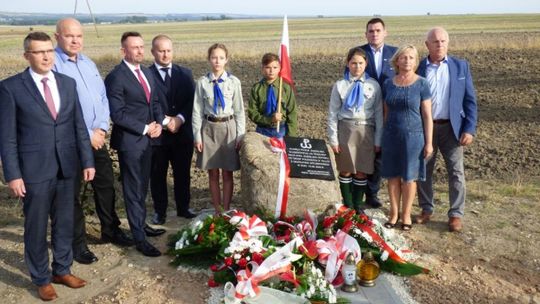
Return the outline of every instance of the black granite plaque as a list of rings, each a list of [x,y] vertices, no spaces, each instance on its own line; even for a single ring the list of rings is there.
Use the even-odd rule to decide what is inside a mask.
[[[307,138],[293,137],[285,137],[286,150],[290,165],[290,177],[305,178],[327,180],[335,180],[335,177],[328,151],[326,144],[324,140]]]

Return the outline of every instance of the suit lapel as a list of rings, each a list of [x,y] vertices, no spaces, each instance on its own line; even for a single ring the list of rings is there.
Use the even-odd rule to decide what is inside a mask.
[[[367,47],[366,52],[368,59],[368,72],[369,76],[377,80],[378,80],[376,69],[374,56],[370,46],[368,44]]]
[[[447,55],[447,59],[449,78],[449,86],[450,84],[449,93],[449,97],[450,105],[452,105],[452,92],[456,91],[454,87],[458,78],[457,72],[457,67],[456,63],[452,58]]]
[[[68,99],[67,92],[64,88],[64,82],[63,82],[55,75],[55,77],[59,94],[60,98],[59,105],[59,109],[57,115],[57,121],[62,113],[66,110],[67,106]]]
[[[426,77],[426,63],[427,57],[424,57],[421,61],[419,65],[417,73],[421,76],[424,77]]]
[[[24,85],[30,94],[33,98],[32,98],[45,113],[52,119],[54,119],[53,118],[46,104],[44,99],[36,85],[36,84],[30,74],[29,69],[28,67],[27,70],[20,76],[24,79],[23,80]]]
[[[132,86],[138,88],[135,90],[139,90],[140,94],[146,98],[145,95],[144,89],[143,89],[141,84],[135,75],[132,71],[123,60],[121,64],[121,65],[123,68],[123,70],[126,75],[126,79],[131,82],[132,82]]]

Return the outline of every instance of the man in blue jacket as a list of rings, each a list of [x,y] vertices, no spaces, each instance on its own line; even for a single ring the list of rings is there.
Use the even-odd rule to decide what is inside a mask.
[[[385,23],[381,18],[372,18],[367,22],[365,36],[369,43],[360,46],[366,53],[368,61],[366,68],[366,73],[372,78],[376,80],[383,90],[383,84],[386,79],[390,79],[396,74],[391,64],[391,59],[398,48],[384,43],[387,33]],[[381,152],[377,152],[375,160],[374,173],[368,176],[368,185],[366,193],[366,204],[374,208],[380,208],[381,204],[378,198],[378,192],[380,188],[381,176],[380,177],[381,157]]]
[[[31,32],[24,40],[24,56],[30,66],[22,72],[3,81],[0,85],[0,129],[1,155],[4,167],[5,178],[13,195],[22,199],[24,218],[24,244],[25,260],[33,283],[38,286],[38,296],[46,302],[58,297],[51,283],[62,284],[72,288],[79,288],[86,285],[86,281],[71,274],[74,202],[73,204],[75,179],[79,177],[78,171],[82,168],[82,176],[85,181],[92,181],[95,175],[94,162],[91,147],[76,89],[76,81],[67,76],[52,71],[55,57],[53,45],[50,36],[42,32]],[[49,217],[51,224],[51,242],[53,261],[49,263],[47,232]]]
[[[425,182],[419,182],[419,202],[423,212],[415,219],[416,223],[422,224],[429,221],[434,209],[433,198],[432,176],[438,150],[443,155],[448,173],[450,208],[448,212],[449,222],[449,232],[460,232],[463,226],[462,219],[464,214],[465,194],[465,181],[463,155],[463,147],[471,144],[476,133],[477,115],[477,104],[475,91],[468,62],[464,60],[447,55],[449,40],[448,32],[440,27],[435,27],[428,32],[425,43],[430,54],[420,62],[417,73],[429,80],[432,96],[432,111],[434,122],[433,142],[434,150],[433,156],[427,163],[426,178]]]

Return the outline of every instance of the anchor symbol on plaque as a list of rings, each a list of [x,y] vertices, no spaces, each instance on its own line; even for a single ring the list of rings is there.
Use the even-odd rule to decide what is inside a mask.
[[[306,139],[303,140],[303,143],[300,144],[300,147],[304,149],[311,149],[312,147],[311,143],[310,145],[310,140],[306,138]]]

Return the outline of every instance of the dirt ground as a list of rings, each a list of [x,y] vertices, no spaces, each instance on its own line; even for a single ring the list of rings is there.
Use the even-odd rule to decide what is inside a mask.
[[[464,233],[447,233],[446,216],[448,201],[444,175],[445,171],[440,158],[437,168],[437,207],[433,221],[425,226],[416,225],[407,236],[415,253],[420,257],[418,262],[434,271],[429,275],[420,275],[406,280],[413,298],[420,303],[540,303],[540,228],[538,207],[540,192],[540,73],[540,57],[537,50],[496,50],[454,53],[470,61],[478,97],[479,111],[478,133],[474,143],[465,150],[468,188]],[[90,266],[74,264],[73,272],[89,281],[89,285],[77,291],[57,286],[60,303],[205,303],[209,294],[206,285],[208,274],[204,271],[178,271],[167,264],[172,257],[145,258],[132,248],[126,249],[99,242],[99,223],[93,215],[92,201],[89,197],[88,222],[91,249],[101,259]],[[300,126],[299,133],[306,137],[325,138],[325,118],[331,86],[341,75],[344,58],[321,56],[293,60],[294,76],[297,82]],[[22,220],[20,206],[17,201],[7,197],[7,188],[0,189],[0,295],[3,303],[28,303],[39,302],[35,289],[30,282],[23,259]],[[246,103],[250,85],[259,79],[258,60],[239,61],[230,59],[232,73],[241,79]],[[192,180],[192,208],[196,211],[211,207],[207,186],[206,173],[193,169]],[[172,234],[188,221],[171,215],[164,227]],[[206,62],[180,62],[193,69],[195,75],[202,75],[207,69]],[[166,235],[153,241],[163,252],[166,248]],[[116,62],[100,65],[101,73],[106,74]],[[384,185],[382,195],[385,211],[389,206]],[[123,209],[122,200],[118,197],[119,208]],[[240,189],[237,176],[236,192]]]

